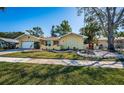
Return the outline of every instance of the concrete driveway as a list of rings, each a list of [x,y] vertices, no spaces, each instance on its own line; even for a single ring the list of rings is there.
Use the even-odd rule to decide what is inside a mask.
[[[27,51],[31,51],[31,49],[10,49],[8,50],[0,51],[0,55],[8,54],[11,53],[18,52]]]
[[[18,58],[6,57],[0,57],[0,62],[15,62],[13,63],[22,62],[20,63],[24,62],[27,62],[33,59],[31,58]]]

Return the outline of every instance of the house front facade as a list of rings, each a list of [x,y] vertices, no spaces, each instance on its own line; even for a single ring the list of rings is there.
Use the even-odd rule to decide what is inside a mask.
[[[124,37],[117,37],[119,38],[115,38],[114,43],[115,48],[118,49],[124,49]],[[105,38],[99,38],[98,40],[98,44],[99,48],[101,45],[103,48],[107,48],[108,46],[108,39],[104,37]]]
[[[29,48],[31,49],[36,48],[45,50],[50,49],[60,50],[63,49],[85,49],[86,47],[86,45],[84,43],[84,38],[86,38],[85,36],[76,34],[74,33],[71,33],[67,34],[61,37],[37,37],[29,35],[27,35],[25,34],[18,37],[15,39],[19,41],[18,48]]]
[[[88,44],[84,44],[84,39],[85,41],[86,36],[81,35],[73,33],[70,33],[63,36],[59,37],[37,37],[30,35],[24,34],[16,38],[17,41],[18,39],[19,43],[17,45],[18,48],[38,49],[47,50],[51,50],[56,49],[54,50],[70,49],[77,49],[81,50],[82,49],[86,49],[88,48]],[[98,39],[98,43],[96,46],[96,44],[94,45],[96,49],[98,49],[102,48],[107,49],[108,45],[107,38],[103,37]],[[118,48],[116,49],[120,48],[124,49],[124,37],[117,37],[119,38],[115,38],[114,42],[115,48]]]

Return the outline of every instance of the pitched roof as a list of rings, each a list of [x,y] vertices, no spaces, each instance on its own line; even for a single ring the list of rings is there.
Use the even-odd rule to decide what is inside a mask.
[[[18,39],[23,36],[28,35],[26,36],[31,36],[37,39],[50,40],[59,40],[61,38],[69,35],[72,34],[85,38],[87,38],[87,36],[81,35],[74,33],[71,32],[71,33],[66,34],[60,37],[36,37],[31,35],[25,34],[22,35],[16,38],[17,39]]]
[[[61,38],[72,34],[75,35],[85,38],[87,38],[87,36],[82,35],[71,32],[69,33],[64,35],[59,38]]]
[[[15,39],[5,38],[0,38],[2,40],[8,42],[15,43],[19,43],[19,41]]]
[[[124,37],[116,37],[115,40],[124,40]],[[101,37],[103,38],[98,38],[98,40],[108,40],[108,38],[106,37]]]
[[[124,37],[118,37],[115,39],[124,39]]]
[[[98,40],[107,40],[107,38],[105,37],[101,37],[103,38],[98,38]]]
[[[74,33],[71,32],[71,33],[66,34],[60,37],[47,37],[43,39],[46,40],[58,40],[62,38],[71,34],[73,34],[84,38],[88,38],[86,36],[82,35],[81,35]]]
[[[60,38],[58,37],[48,37],[44,38],[44,40],[58,40]]]
[[[18,37],[14,39],[19,39],[21,37],[25,36],[29,36],[33,37],[37,39],[41,39],[40,38],[32,35],[24,34],[22,35],[21,35]]]

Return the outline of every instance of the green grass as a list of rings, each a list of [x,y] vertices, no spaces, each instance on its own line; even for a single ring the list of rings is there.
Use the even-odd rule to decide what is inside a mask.
[[[102,68],[84,67],[77,67],[69,66],[51,65],[42,65],[36,64],[18,63],[13,63],[1,62],[0,65],[0,84],[3,85],[22,85],[26,84],[27,85],[31,84],[33,85],[37,84],[44,85],[69,85],[79,85],[77,84],[84,85],[104,85],[104,84],[108,85],[112,84],[117,85],[124,84],[124,69],[118,69],[106,68]],[[22,70],[24,69],[26,73],[22,76],[21,75],[21,70]]]
[[[30,51],[26,52],[18,52],[9,54],[1,55],[3,56],[16,57],[22,57],[26,58],[24,57],[37,58],[50,58],[61,59],[65,58],[63,59],[79,59],[83,58],[77,55],[77,54],[73,52],[74,53],[57,53],[45,51]]]
[[[92,60],[99,61],[103,60],[106,61],[124,61],[124,59],[118,59],[110,57],[111,58],[103,58],[93,57],[95,58],[89,57],[83,57],[78,55],[74,52],[70,53],[66,52],[68,53],[57,53],[45,51],[30,51],[26,52],[21,52],[11,53],[3,55],[0,56],[9,57],[18,57],[27,58],[27,57],[31,58],[35,58],[50,59],[68,59],[83,60],[90,60],[94,61]]]
[[[6,49],[0,48],[0,51],[2,51]]]
[[[123,54],[124,54],[124,51],[118,51],[118,53]]]

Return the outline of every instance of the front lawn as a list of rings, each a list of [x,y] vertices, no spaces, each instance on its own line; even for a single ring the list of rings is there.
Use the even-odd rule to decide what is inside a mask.
[[[37,58],[52,59],[68,59],[83,60],[90,60],[94,61],[92,60],[99,61],[103,60],[106,61],[124,61],[124,59],[118,59],[110,57],[111,58],[104,58],[92,57],[94,58],[90,57],[83,57],[78,55],[74,52],[69,53],[69,52],[64,53],[66,52],[60,53],[61,52],[57,53],[45,51],[25,51],[23,52],[19,52],[11,53],[3,55],[0,56],[9,57],[19,57],[28,58],[26,57],[33,58]]]
[[[15,57],[22,57],[27,58],[25,57],[36,58],[48,58],[49,59],[50,58],[61,59],[65,58],[63,59],[80,59],[83,57],[78,56],[75,52],[71,53],[57,53],[45,51],[26,51],[24,52],[20,52],[12,53],[3,55],[1,56]]]
[[[118,69],[106,68],[102,68],[84,67],[77,67],[69,66],[51,65],[42,65],[36,64],[18,63],[11,63],[1,62],[0,65],[0,83],[1,85],[6,84],[17,84],[21,85],[28,84],[38,84],[47,85],[60,84],[65,85],[70,84],[77,85],[79,84],[84,85],[91,84],[89,85],[96,84],[112,84],[116,85],[120,84],[123,85],[124,83],[124,69]]]
[[[2,51],[6,49],[0,48],[0,51]]]

